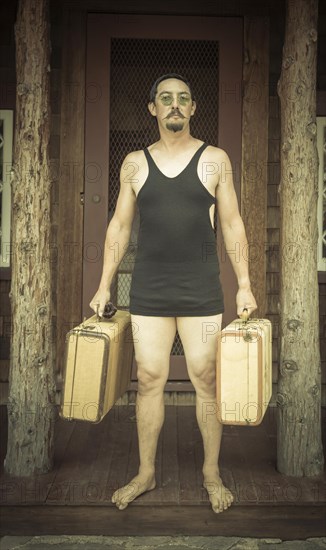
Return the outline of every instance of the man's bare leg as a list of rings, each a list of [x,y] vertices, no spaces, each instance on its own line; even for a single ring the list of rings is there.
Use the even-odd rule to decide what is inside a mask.
[[[234,500],[230,491],[223,484],[219,472],[218,462],[223,426],[217,419],[216,392],[216,369],[217,331],[221,329],[222,315],[214,316],[192,317],[177,317],[177,328],[183,345],[189,376],[196,390],[196,416],[203,440],[204,451],[203,478],[203,486],[207,489],[213,511],[218,513],[228,508]]]
[[[174,317],[160,317],[131,315],[135,352],[135,357],[137,365],[138,389],[136,403],[136,413],[140,462],[138,474],[125,486],[114,492],[112,500],[120,510],[126,508],[131,501],[144,492],[155,488],[156,484],[155,475],[155,461],[158,439],[164,420],[164,387],[168,378],[170,362],[170,354],[176,332],[176,321]]]

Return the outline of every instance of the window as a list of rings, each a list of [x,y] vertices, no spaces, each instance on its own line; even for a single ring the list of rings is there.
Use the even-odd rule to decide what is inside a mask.
[[[319,183],[318,206],[318,229],[319,233],[318,242],[318,271],[326,271],[326,225],[325,221],[326,207],[326,117],[317,117],[317,143],[319,162],[319,177],[318,175]]]
[[[10,235],[11,213],[11,192],[10,179],[12,164],[13,130],[13,110],[0,110],[0,268],[10,267]]]

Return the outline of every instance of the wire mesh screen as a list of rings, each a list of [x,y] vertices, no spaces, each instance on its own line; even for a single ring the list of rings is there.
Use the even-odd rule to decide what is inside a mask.
[[[192,135],[213,145],[218,145],[218,104],[219,70],[218,66],[219,56],[218,41],[192,40],[136,39],[116,38],[111,40],[110,79],[109,190],[108,218],[110,222],[114,212],[120,188],[119,179],[120,168],[124,158],[129,152],[146,147],[159,139],[159,135],[155,118],[151,116],[148,110],[149,92],[154,82],[160,75],[172,72],[181,74],[189,80],[197,105],[196,112],[191,121],[191,131]],[[139,220],[139,212],[137,211],[131,233],[130,243],[112,285],[112,298],[120,309],[129,309],[129,294],[132,272],[136,255]],[[177,332],[171,355],[184,355],[182,344]]]

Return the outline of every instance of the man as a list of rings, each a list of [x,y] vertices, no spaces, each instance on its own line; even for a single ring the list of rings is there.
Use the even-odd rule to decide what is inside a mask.
[[[239,243],[242,250],[248,245],[233,184],[231,164],[225,150],[204,143],[190,134],[190,120],[196,109],[189,82],[182,76],[172,73],[159,78],[152,88],[148,107],[152,116],[156,117],[161,138],[146,149],[129,153],[122,164],[120,178],[120,191],[114,215],[109,225],[106,236],[103,271],[98,291],[90,303],[92,309],[102,315],[104,306],[110,299],[110,284],[128,245],[137,202],[140,213],[140,226],[137,252],[130,293],[130,309],[132,326],[138,328],[134,340],[138,385],[136,408],[140,461],[138,474],[125,486],[115,491],[111,499],[121,511],[135,498],[156,486],[154,465],[158,438],[164,419],[164,405],[163,392],[169,373],[170,354],[177,329],[183,345],[188,372],[196,391],[196,415],[204,444],[203,484],[208,492],[213,511],[217,513],[227,509],[233,501],[233,495],[223,484],[219,474],[218,461],[222,431],[222,426],[214,415],[204,412],[216,408],[216,332],[220,328],[224,309],[214,231],[214,211],[216,202],[226,250],[234,250],[235,243]],[[242,255],[237,261],[230,255],[239,286],[236,298],[238,316],[246,307],[250,315],[258,307],[251,291],[247,263]],[[215,336],[205,333],[205,326],[216,326]],[[116,258],[117,244],[119,254]]]

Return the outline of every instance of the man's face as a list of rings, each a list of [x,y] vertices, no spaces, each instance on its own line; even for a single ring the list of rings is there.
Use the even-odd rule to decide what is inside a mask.
[[[152,115],[157,117],[158,123],[162,125],[168,130],[174,132],[178,132],[184,129],[185,126],[189,124],[190,117],[194,114],[196,106],[192,100],[189,88],[183,81],[171,78],[163,81],[159,83],[155,99],[155,103],[149,103],[149,109]]]

